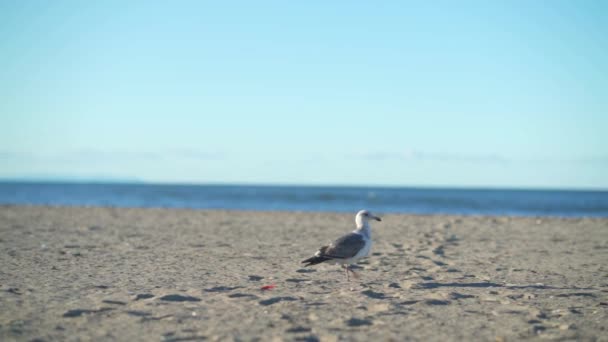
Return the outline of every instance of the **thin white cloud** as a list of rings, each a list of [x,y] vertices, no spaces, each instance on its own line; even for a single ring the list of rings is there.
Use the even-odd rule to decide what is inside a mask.
[[[392,152],[373,152],[352,153],[347,155],[347,158],[372,161],[429,161],[452,162],[468,163],[491,164],[508,164],[512,163],[535,164],[568,164],[591,165],[608,165],[608,156],[592,156],[570,157],[548,157],[544,156],[532,157],[508,157],[498,154],[478,154],[466,153],[436,152],[408,149],[400,153]]]
[[[425,160],[430,160],[452,162],[486,163],[493,164],[503,164],[509,162],[509,159],[497,154],[471,154],[461,153],[439,152],[409,151],[403,155],[404,159]]]
[[[522,159],[521,162],[544,164],[576,164],[583,165],[604,166],[608,166],[608,156],[582,156],[580,157],[565,158],[555,157],[551,158],[549,157],[545,157]]]
[[[111,150],[91,149],[81,149],[73,151],[57,153],[21,153],[6,151],[0,151],[0,161],[21,163],[26,164],[36,164],[59,163],[67,164],[100,163],[122,163],[127,161],[134,162],[158,162],[175,159],[214,160],[224,159],[225,154],[218,152],[210,152],[194,149],[167,149],[163,151],[152,152],[146,151]]]
[[[223,159],[227,156],[224,152],[214,151],[216,152],[211,152],[203,150],[191,148],[177,148],[173,149],[169,149],[166,153],[176,157],[192,159],[197,160],[216,160]]]
[[[405,161],[421,161],[425,160],[434,161],[457,162],[482,163],[491,163],[495,164],[500,163],[506,163],[510,160],[497,154],[465,154],[442,152],[431,152],[416,150],[406,150],[400,153],[390,152],[370,152],[356,153],[348,155],[350,158],[374,161],[390,160]]]

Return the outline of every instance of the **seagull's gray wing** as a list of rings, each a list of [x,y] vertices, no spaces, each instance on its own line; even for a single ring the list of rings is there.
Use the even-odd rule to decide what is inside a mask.
[[[365,241],[362,235],[354,233],[350,233],[343,236],[333,242],[327,246],[324,246],[320,251],[322,256],[334,259],[347,259],[355,256],[365,245]]]

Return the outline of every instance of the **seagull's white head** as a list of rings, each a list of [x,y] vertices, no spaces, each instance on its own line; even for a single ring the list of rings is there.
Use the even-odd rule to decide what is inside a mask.
[[[356,217],[356,221],[357,227],[362,227],[366,225],[370,219],[376,220],[377,221],[381,221],[381,219],[373,214],[367,210],[362,210],[357,213]]]

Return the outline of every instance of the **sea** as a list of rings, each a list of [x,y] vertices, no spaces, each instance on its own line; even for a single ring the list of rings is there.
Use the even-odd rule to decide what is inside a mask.
[[[390,187],[303,186],[215,185],[190,185],[129,183],[72,183],[50,182],[0,182],[0,205],[98,206],[115,207],[172,208],[214,209],[264,211],[310,211],[333,212],[355,212],[363,208],[379,213],[486,215],[585,217],[608,217],[608,191],[540,190],[436,188]]]

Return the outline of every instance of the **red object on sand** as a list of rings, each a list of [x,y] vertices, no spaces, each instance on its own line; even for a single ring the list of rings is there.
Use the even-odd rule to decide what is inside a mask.
[[[261,290],[270,290],[275,288],[277,286],[274,284],[270,284],[272,285],[266,285],[261,287]]]

